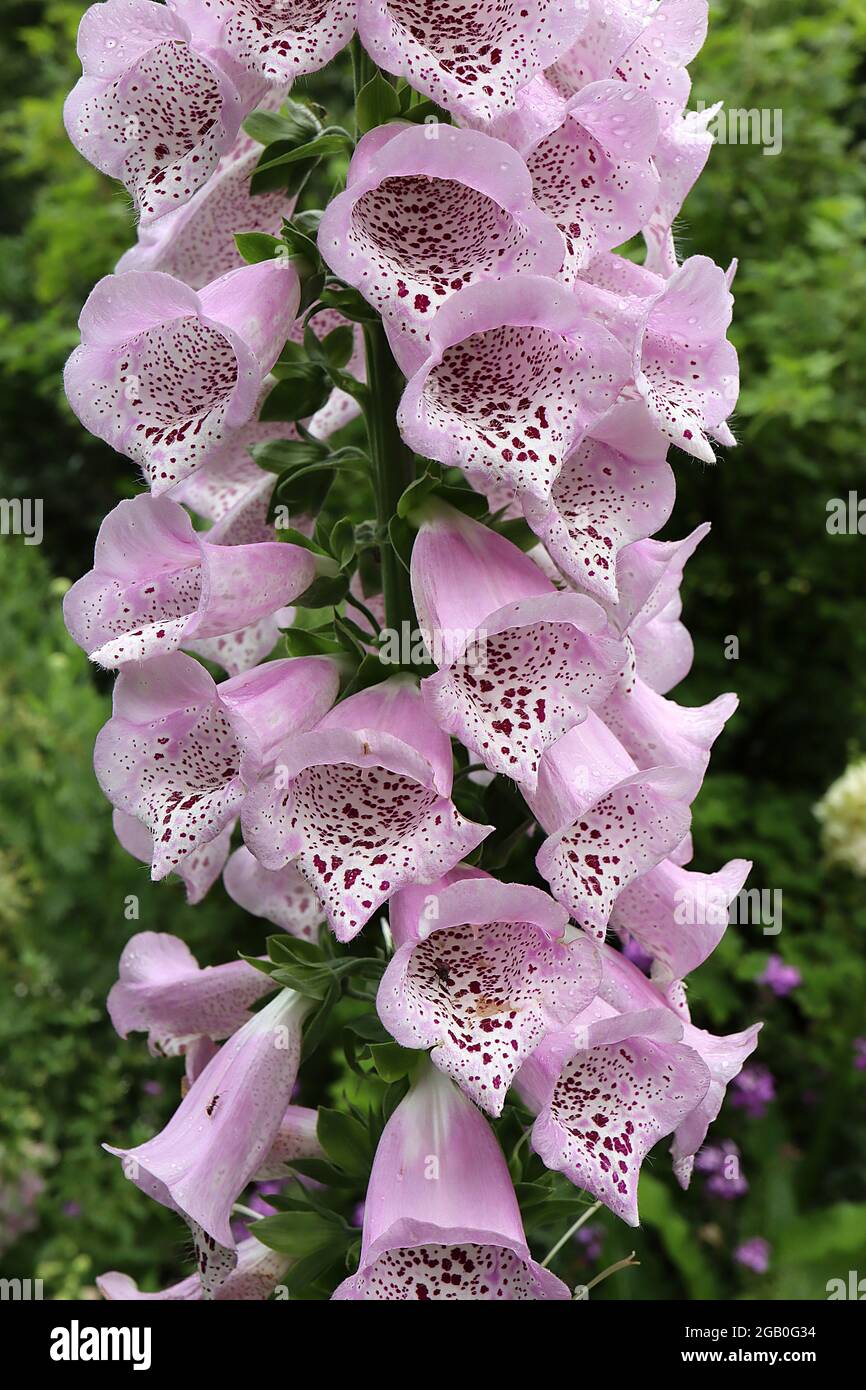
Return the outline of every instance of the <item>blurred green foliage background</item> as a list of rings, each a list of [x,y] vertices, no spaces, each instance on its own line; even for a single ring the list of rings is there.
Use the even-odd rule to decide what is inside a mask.
[[[696,868],[712,869],[736,854],[755,860],[751,886],[783,892],[784,926],[778,938],[737,925],[690,986],[696,1021],[719,1032],[766,1020],[757,1058],[774,1076],[776,1097],[759,1120],[728,1102],[711,1136],[738,1144],[749,1191],[734,1202],[711,1196],[699,1175],[687,1195],[675,1189],[662,1145],[643,1170],[641,1231],[627,1233],[611,1218],[596,1219],[597,1249],[573,1245],[556,1267],[575,1281],[635,1249],[642,1264],[599,1288],[599,1297],[824,1299],[826,1280],[866,1268],[866,1071],[856,1069],[854,1039],[866,1033],[866,883],[823,860],[812,806],[851,760],[866,751],[866,602],[863,536],[828,536],[826,503],[860,486],[866,419],[864,306],[866,295],[866,5],[863,0],[712,0],[710,40],[694,67],[694,101],[783,111],[783,152],[769,158],[758,145],[719,145],[679,224],[680,251],[739,261],[735,330],[744,386],[734,427],[741,445],[713,468],[676,458],[680,493],[671,538],[710,518],[714,530],[689,567],[684,610],[696,642],[695,670],[677,697],[691,705],[734,687],[742,705],[718,747],[695,817]],[[121,1044],[109,1026],[103,1006],[123,943],[133,929],[177,931],[206,965],[261,946],[263,932],[217,889],[192,911],[177,884],[158,886],[118,848],[89,762],[94,735],[107,716],[110,688],[65,636],[58,605],[65,586],[87,568],[101,517],[136,484],[131,466],[82,432],[63,401],[60,377],[82,301],[134,235],[126,196],[83,163],[64,137],[60,105],[78,72],[74,43],[83,0],[6,0],[8,42],[0,59],[0,409],[3,418],[1,495],[44,498],[46,539],[39,550],[12,536],[0,539],[0,1262],[4,1276],[43,1277],[48,1297],[81,1297],[104,1268],[122,1268],[155,1288],[179,1275],[185,1246],[177,1221],[140,1195],[99,1147],[103,1140],[139,1142],[158,1129],[177,1100],[178,1064],[150,1060],[141,1037]],[[772,952],[800,970],[803,984],[782,1000],[757,982]],[[735,1262],[736,1246],[757,1235],[771,1244],[770,1269],[761,1276]],[[344,111],[349,95],[339,68],[310,86],[318,101]],[[334,1098],[346,1084],[335,1058],[318,1063]],[[141,901],[138,923],[126,921],[123,904],[131,892]],[[739,640],[739,659],[726,659],[731,635]]]

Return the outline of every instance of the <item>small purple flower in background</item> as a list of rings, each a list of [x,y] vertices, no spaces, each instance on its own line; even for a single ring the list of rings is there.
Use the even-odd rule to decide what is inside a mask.
[[[781,956],[774,954],[769,957],[763,974],[758,977],[758,983],[765,985],[778,997],[785,997],[802,984],[802,976],[796,967],[786,964]]]
[[[708,1176],[704,1187],[708,1194],[728,1200],[734,1200],[744,1195],[748,1191],[749,1185],[742,1173],[739,1147],[731,1140],[722,1140],[718,1144],[705,1147],[696,1155],[695,1166],[698,1171]]]
[[[866,1071],[866,1037],[861,1037],[854,1040],[854,1066],[857,1071]]]
[[[734,1258],[737,1263],[757,1274],[765,1274],[769,1269],[771,1250],[772,1248],[766,1240],[760,1237],[753,1237],[739,1245],[735,1250]]]
[[[77,1219],[81,1214],[81,1207],[79,1203],[75,1201],[69,1201],[62,1206],[63,1214],[70,1219]]]
[[[162,1094],[163,1087],[160,1082],[153,1080],[148,1080],[143,1085],[143,1091],[150,1096],[156,1097]]]
[[[282,1180],[274,1180],[258,1184],[243,1205],[247,1211],[257,1213],[261,1216],[273,1216],[276,1209],[267,1200],[271,1194],[282,1191],[284,1184]],[[231,1222],[232,1232],[238,1244],[252,1234],[257,1223],[251,1218],[247,1219],[239,1217]]]
[[[604,1230],[601,1226],[592,1224],[584,1227],[579,1230],[576,1237],[577,1243],[583,1247],[582,1252],[583,1257],[589,1264],[599,1260],[603,1250],[605,1234]]]
[[[751,1119],[760,1119],[766,1114],[768,1106],[776,1097],[774,1076],[767,1067],[762,1065],[745,1066],[741,1073],[732,1081],[732,1104],[737,1108],[744,1110]]]

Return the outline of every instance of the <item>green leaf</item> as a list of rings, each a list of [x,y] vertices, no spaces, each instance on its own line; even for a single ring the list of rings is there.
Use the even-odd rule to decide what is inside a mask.
[[[383,1081],[390,1083],[412,1074],[420,1059],[426,1054],[420,1051],[405,1048],[398,1044],[392,1043],[370,1044],[370,1051],[372,1060],[377,1072]]]
[[[315,1052],[326,1035],[332,1013],[340,998],[340,987],[338,982],[332,978],[331,988],[317,1009],[305,1019],[302,1050],[302,1061],[306,1062]]]
[[[376,127],[400,115],[401,105],[399,95],[378,69],[373,78],[362,87],[356,98],[356,118],[359,132],[364,134]]]
[[[336,523],[331,531],[329,541],[329,548],[341,569],[345,568],[354,557],[356,549],[355,542],[354,526],[350,517],[343,517]]]
[[[332,577],[323,575],[316,578],[307,590],[293,600],[293,606],[309,608],[321,608],[335,606],[344,599],[349,587],[349,581],[343,574]]]
[[[283,192],[287,199],[298,196],[312,173],[317,167],[320,161],[316,158],[310,158],[289,165],[273,167],[263,173],[258,165],[250,180],[250,191],[256,197],[269,192]],[[292,142],[281,141],[269,146],[263,153],[260,159],[260,164],[294,148]]]
[[[314,363],[297,363],[288,365],[281,371],[281,378],[265,400],[260,415],[261,422],[285,421],[296,422],[311,417],[324,406],[330,396],[331,388],[328,376],[322,368]]]
[[[294,1212],[281,1212],[274,1216],[262,1218],[255,1223],[255,1237],[269,1248],[295,1259],[302,1259],[337,1243],[346,1244],[345,1236],[349,1230],[339,1224],[339,1218],[329,1220],[317,1211],[305,1210]]]
[[[269,505],[268,520],[277,521],[277,508],[282,505],[292,514],[315,515],[319,512],[333,483],[335,475],[333,468],[325,461],[299,469],[289,469],[278,479]],[[285,539],[286,528],[280,526],[280,538]]]
[[[378,323],[381,317],[357,290],[336,282],[326,286],[321,295],[321,302],[327,307],[338,310],[343,316],[352,322],[369,323]]]
[[[283,543],[290,543],[304,548],[317,555],[327,558],[327,551],[301,532],[289,527],[280,529],[279,538]]]
[[[239,253],[247,264],[257,264],[281,256],[285,256],[285,246],[281,239],[261,232],[252,232],[235,234],[235,242]]]
[[[328,372],[331,382],[335,388],[343,391],[357,401],[365,411],[370,398],[370,392],[367,386],[349,373],[329,364]]]
[[[356,1180],[354,1176],[348,1175],[323,1159],[293,1159],[288,1163],[292,1170],[317,1181],[328,1187],[352,1187],[356,1185]]]
[[[313,158],[318,159],[326,156],[351,153],[353,142],[347,132],[338,130],[324,132],[309,142],[286,151],[274,158],[269,158],[267,150],[263,160],[257,167],[257,173],[263,173]]]
[[[410,570],[411,554],[415,536],[415,532],[406,520],[396,515],[391,520],[389,527],[389,539],[401,563],[408,572]]]
[[[328,959],[317,942],[291,936],[274,934],[267,938],[267,947],[270,959],[274,964],[297,963],[309,965],[322,964]]]
[[[331,972],[323,967],[296,965],[279,966],[273,970],[271,978],[285,988],[292,989],[309,998],[324,1001],[332,989],[333,979]]]
[[[402,118],[410,122],[422,124],[427,123],[432,126],[439,124],[452,124],[450,115],[432,101],[424,100],[402,110]]]
[[[312,314],[304,329],[304,347],[310,359],[324,367],[339,370],[347,365],[353,354],[355,338],[353,327],[349,324],[341,325],[331,331],[323,340],[318,338],[314,330],[314,317]]]
[[[322,128],[320,123],[308,106],[286,99],[278,113],[265,110],[254,111],[243,123],[243,129],[252,139],[266,146],[278,141],[283,141],[299,146],[307,144],[318,135]]]
[[[435,476],[426,472],[422,477],[414,481],[402,494],[397,505],[397,516],[404,519],[432,493],[437,484],[438,480]]]
[[[317,632],[311,632],[296,628],[290,628],[284,634],[286,654],[290,657],[328,655],[338,655],[344,650],[341,644],[335,640]]]
[[[310,1286],[338,1262],[344,1262],[349,1243],[346,1237],[341,1235],[328,1242],[323,1242],[319,1248],[293,1265],[286,1274],[283,1281],[292,1299],[309,1299]]]
[[[340,325],[327,334],[322,344],[329,367],[340,369],[347,366],[354,352],[355,340],[354,331],[350,325]]]
[[[321,221],[324,215],[324,209],[309,209],[296,214],[292,221],[293,226],[312,240],[315,241]]]
[[[357,1118],[340,1111],[319,1107],[318,1113],[317,1134],[320,1144],[330,1159],[345,1172],[360,1177],[367,1177],[372,1159],[372,1149],[368,1130]]]
[[[256,463],[265,470],[280,475],[315,463],[327,458],[329,451],[328,445],[312,439],[308,441],[278,440],[256,445],[250,451]]]
[[[381,682],[387,673],[378,656],[368,653],[344,688],[341,692],[340,699],[342,700],[362,690],[367,689]]]

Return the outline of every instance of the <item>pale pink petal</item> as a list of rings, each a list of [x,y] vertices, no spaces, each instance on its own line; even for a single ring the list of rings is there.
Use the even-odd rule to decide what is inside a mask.
[[[196,37],[202,37],[226,52],[232,60],[248,72],[284,89],[301,76],[322,69],[346,46],[355,31],[359,0],[169,0],[169,7],[187,21]]]
[[[254,195],[250,194],[250,180],[262,153],[262,147],[242,132],[231,149],[221,157],[212,176],[185,204],[170,211],[156,221],[139,228],[138,243],[123,255],[116,266],[116,272],[161,270],[197,290],[215,278],[243,265],[235,240],[236,234],[255,232],[278,235],[284,217],[292,217],[295,200],[281,190]]]
[[[263,778],[245,805],[243,820],[244,839],[260,864],[278,870],[293,860],[323,904],[338,940],[351,940],[381,904],[405,884],[434,881],[472,851],[492,829],[465,821],[449,798],[452,774],[450,741],[429,716],[414,685],[399,677],[343,701],[310,733],[291,738],[280,750],[274,774]]]
[[[289,1266],[289,1258],[265,1247],[251,1235],[237,1245],[237,1266],[213,1293],[214,1301],[263,1301],[269,1298],[275,1287],[283,1278]],[[114,1271],[96,1277],[96,1285],[106,1301],[202,1301],[203,1295],[202,1283],[197,1272],[176,1284],[156,1293],[141,1292],[137,1284],[130,1276]]]
[[[628,932],[654,959],[653,977],[661,983],[682,979],[706,960],[720,942],[727,928],[730,907],[743,887],[751,867],[749,861],[733,860],[717,873],[707,874],[689,871],[666,859],[622,892],[613,909],[611,923],[614,928]]]
[[[653,99],[616,81],[605,81],[588,85],[570,106],[569,113],[560,127],[538,143],[527,156],[536,202],[559,228],[565,240],[566,252],[563,274],[570,281],[600,253],[623,244],[645,224],[658,200],[660,179],[650,159],[657,138],[658,122]]]
[[[409,381],[398,417],[403,438],[422,455],[475,472],[546,499],[562,464],[594,422],[610,408],[630,374],[627,353],[608,332],[590,319],[568,290],[551,280],[525,274],[500,282],[473,285],[446,303],[437,314],[430,332],[431,358]]]
[[[116,1031],[125,1039],[131,1032],[147,1032],[151,1055],[182,1055],[192,1042],[203,1036],[216,1041],[228,1037],[250,1019],[250,1006],[273,989],[270,978],[241,960],[202,969],[186,945],[176,937],[164,933],[142,932],[130,939],[119,960],[119,978],[108,995],[107,1008]]]
[[[481,133],[443,125],[437,128],[392,126],[390,139],[364,137],[353,158],[348,189],[329,204],[319,230],[318,245],[333,272],[356,287],[383,316],[395,354],[407,375],[418,368],[429,352],[428,328],[439,306],[467,285],[521,272],[556,275],[563,261],[563,243],[554,225],[534,204],[532,182],[520,157],[508,146]]]
[[[277,742],[292,728],[310,727],[335,697],[338,679],[332,663],[318,658],[275,662],[217,686],[204,668],[190,657],[177,653],[125,668],[114,687],[114,716],[98,734],[93,761],[100,786],[114,806],[146,824],[154,837],[152,878],[161,879],[232,824],[249,790],[247,779],[260,775]]]
[[[310,586],[316,572],[313,555],[301,547],[270,542],[232,545],[213,544],[195,532],[183,507],[167,498],[142,494],[120,503],[103,523],[96,544],[94,569],[68,591],[64,601],[64,616],[71,635],[99,665],[114,667],[169,652],[191,640],[218,637],[270,617]]]
[[[205,183],[223,153],[234,141],[242,120],[260,94],[256,89],[241,90],[213,55],[197,51],[190,43],[188,29],[162,6],[143,0],[108,0],[86,12],[78,41],[84,74],[68,97],[64,109],[65,128],[77,149],[101,171],[121,180],[129,191],[144,224],[183,204]]]
[[[514,106],[519,89],[566,51],[580,31],[586,7],[584,0],[527,0],[519,5],[511,3],[494,7],[482,0],[441,0],[433,7],[424,0],[359,0],[358,33],[369,55],[386,71],[405,77],[412,87],[456,115],[468,114],[490,120]]]
[[[301,1024],[312,1002],[284,989],[224,1044],[190,1088],[161,1134],[131,1150],[104,1146],[124,1161],[124,1173],[148,1195],[186,1218],[192,1230],[205,1297],[211,1295],[237,1265],[237,1251],[230,1224],[232,1206],[269,1153],[278,1134],[296,1080],[301,1048]]]
[[[187,476],[252,419],[264,379],[292,326],[300,293],[295,272],[271,262],[234,270],[199,295],[161,272],[137,272],[106,277],[94,290],[79,319],[83,341],[67,362],[65,382],[68,399],[84,425],[93,433],[142,464],[154,493],[162,493]]]
[[[691,189],[704,169],[712,147],[714,138],[708,127],[723,105],[719,103],[703,111],[683,113],[661,133],[654,152],[654,162],[660,178],[660,192],[658,201],[643,230],[647,248],[646,266],[649,270],[668,277],[676,271],[678,264],[672,231],[673,226]]]
[[[594,439],[586,439],[567,459],[555,481],[546,504],[530,494],[522,498],[526,519],[547,548],[556,564],[576,585],[599,600],[617,603],[617,559],[623,548],[654,533],[666,523],[674,506],[675,490],[674,474],[659,449],[653,462],[639,462]]]
[[[546,895],[526,886],[500,884],[491,879],[470,878],[442,889],[437,898],[438,913],[427,935],[401,944],[383,976],[376,1003],[381,1020],[397,1042],[412,1048],[432,1048],[431,1060],[488,1113],[500,1115],[509,1086],[522,1061],[550,1030],[564,1025],[580,1012],[597,991],[601,970],[594,947],[589,941],[562,942],[567,914]]]
[[[187,855],[177,866],[176,872],[184,883],[188,905],[193,906],[202,901],[221,874],[230,853],[234,822],[231,822],[213,839]],[[147,825],[122,811],[115,809],[112,814],[112,824],[118,840],[124,849],[145,864],[151,866],[153,855],[153,837]]]
[[[324,919],[324,910],[307,882],[292,863],[278,870],[269,870],[260,865],[247,848],[242,845],[230,858],[224,869],[223,881],[229,896],[246,911],[270,922],[297,937],[314,940],[319,925]]]
[[[691,793],[697,795],[709,762],[712,745],[737,708],[738,700],[734,694],[722,695],[706,707],[685,708],[659,695],[638,676],[618,682],[598,711],[599,715],[624,746],[640,769],[666,765],[674,765],[687,769],[692,779]]]
[[[359,1269],[340,1285],[332,1297],[338,1301],[508,1301],[569,1300],[567,1286],[531,1259],[516,1198],[502,1150],[483,1116],[449,1079],[427,1066],[389,1120],[378,1144],[366,1197]]]
[[[547,1105],[538,1116],[532,1129],[532,1146],[548,1167],[564,1173],[576,1186],[584,1188],[632,1227],[638,1224],[637,1187],[641,1163],[650,1149],[699,1104],[709,1085],[708,1069],[693,1049],[673,1043],[656,1043],[645,1037],[631,1036],[620,1042],[576,1052],[560,1071]]]

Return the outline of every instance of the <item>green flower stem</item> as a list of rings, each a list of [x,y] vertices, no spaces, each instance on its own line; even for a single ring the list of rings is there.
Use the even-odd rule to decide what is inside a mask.
[[[405,381],[393,358],[381,321],[364,325],[368,397],[364,406],[373,469],[381,558],[386,627],[400,632],[402,622],[407,621],[413,631],[416,624],[409,577],[389,538],[389,525],[396,512],[398,500],[415,478],[414,455],[403,442],[397,427],[396,416]],[[355,35],[351,44],[355,98],[374,76],[376,67]]]
[[[547,1268],[558,1253],[565,1245],[594,1214],[598,1211],[602,1204],[599,1200],[587,1208],[551,1249],[541,1263],[542,1268]]]
[[[372,79],[376,70],[375,65],[366,52],[357,34],[352,38],[351,49],[355,100],[364,86]]]
[[[388,528],[403,492],[415,480],[414,456],[401,439],[396,418],[403,387],[403,378],[393,358],[381,323],[364,325],[369,400],[366,417],[374,477],[378,526],[380,534],[382,574],[385,608],[385,626],[399,632],[405,620],[413,631],[416,624],[409,576],[388,536]]]

